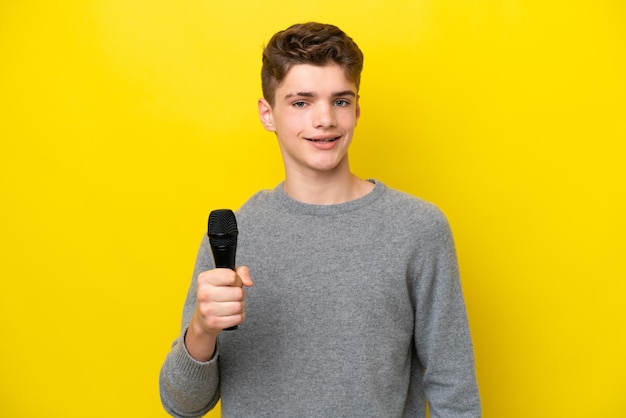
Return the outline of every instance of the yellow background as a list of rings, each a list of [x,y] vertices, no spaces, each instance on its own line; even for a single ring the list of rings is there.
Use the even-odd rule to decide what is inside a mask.
[[[157,381],[160,365],[178,331],[182,305],[196,252],[210,209],[237,206],[258,189],[272,187],[282,179],[282,165],[273,136],[263,130],[256,116],[261,48],[274,32],[298,21],[318,20],[337,24],[357,40],[366,57],[361,93],[362,116],[351,155],[353,169],[362,177],[373,177],[437,204],[447,213],[455,235],[473,336],[485,417],[626,417],[625,259],[626,5],[619,0],[543,1],[506,0],[253,2],[78,0],[55,2],[0,1],[0,417],[162,417]]]

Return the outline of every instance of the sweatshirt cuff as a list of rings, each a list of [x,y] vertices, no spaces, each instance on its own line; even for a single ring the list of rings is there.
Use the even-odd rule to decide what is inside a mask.
[[[198,361],[191,356],[184,345],[186,329],[180,338],[179,337],[178,349],[173,352],[174,366],[181,374],[191,380],[205,380],[211,377],[216,373],[219,354],[219,346],[216,347],[215,352],[211,360],[204,362]]]

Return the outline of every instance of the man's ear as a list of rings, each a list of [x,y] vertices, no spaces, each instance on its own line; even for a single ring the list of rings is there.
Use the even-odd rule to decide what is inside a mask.
[[[274,124],[273,118],[272,109],[268,102],[264,98],[258,99],[258,111],[261,122],[264,127],[267,131],[274,132],[276,131]]]
[[[356,118],[355,127],[360,117],[361,112],[359,100],[360,96],[358,94],[356,97]]]

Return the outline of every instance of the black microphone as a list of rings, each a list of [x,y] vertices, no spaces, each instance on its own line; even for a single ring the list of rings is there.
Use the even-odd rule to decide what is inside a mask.
[[[207,233],[210,243],[216,268],[228,268],[235,271],[235,261],[238,231],[236,219],[234,213],[229,209],[218,209],[212,211],[209,216]],[[238,326],[232,326],[224,330],[235,330]]]

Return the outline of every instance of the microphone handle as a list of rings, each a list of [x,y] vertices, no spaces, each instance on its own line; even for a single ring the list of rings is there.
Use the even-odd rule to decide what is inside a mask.
[[[212,245],[211,247],[213,255],[216,268],[227,268],[235,271],[235,263],[236,245],[220,246]],[[236,325],[231,327],[223,329],[227,331],[235,330],[239,327]]]
[[[211,246],[213,254],[215,266],[217,268],[227,268],[235,271],[235,260],[236,246],[232,245],[224,246],[213,245]]]

